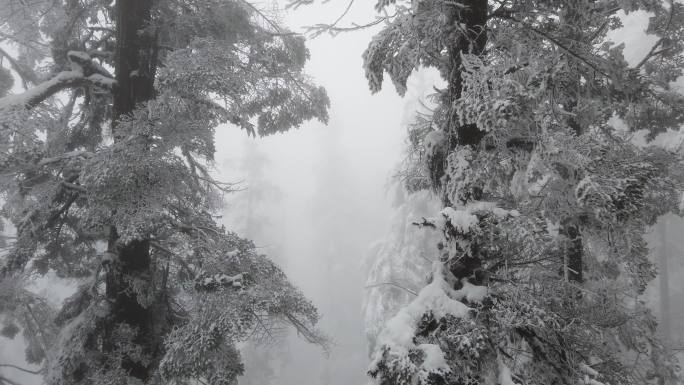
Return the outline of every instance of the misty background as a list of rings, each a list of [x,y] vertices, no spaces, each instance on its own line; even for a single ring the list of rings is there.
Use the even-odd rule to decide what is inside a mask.
[[[376,95],[370,94],[362,68],[362,53],[379,26],[336,36],[323,35],[307,41],[311,56],[306,71],[326,88],[331,101],[330,120],[327,126],[318,122],[307,122],[299,129],[261,139],[250,138],[236,127],[222,126],[216,129],[216,171],[222,181],[235,182],[241,191],[227,196],[222,221],[227,228],[253,240],[260,249],[282,267],[288,276],[318,308],[322,318],[319,326],[333,341],[329,355],[289,333],[278,348],[245,347],[247,375],[241,382],[253,385],[313,385],[363,385],[370,381],[365,374],[368,361],[362,309],[366,280],[363,263],[370,247],[387,233],[392,215],[391,178],[403,156],[406,127],[417,107],[436,81],[436,74],[414,76],[406,99],[398,97],[390,83]],[[347,8],[347,1],[333,1],[298,8],[282,14],[282,21],[296,32],[312,24],[334,22]],[[643,35],[647,17],[641,13],[625,18],[625,27],[614,40],[630,42],[625,51],[627,61],[638,60],[653,42]],[[678,256],[684,245],[680,235],[684,227],[680,218],[669,217],[666,233],[654,231],[651,244],[655,261],[662,251]],[[684,312],[682,287],[674,277],[683,277],[682,258],[670,258],[670,292],[672,317],[664,324],[675,331],[681,329]],[[16,340],[0,339],[0,362],[24,366],[22,340],[18,336]],[[353,5],[340,24],[363,23],[374,20],[372,4],[361,2]],[[35,289],[49,294],[54,302],[60,301],[70,288],[49,280]],[[41,384],[38,376],[7,369],[0,370],[23,385]],[[659,297],[662,289],[657,278],[650,286],[647,297],[656,311],[660,308]],[[274,8],[277,4],[256,3],[259,8]]]

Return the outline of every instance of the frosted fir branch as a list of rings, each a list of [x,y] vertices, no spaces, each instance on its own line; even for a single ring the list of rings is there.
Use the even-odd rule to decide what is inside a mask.
[[[239,0],[244,4],[250,8],[255,12],[268,24],[277,32],[271,32],[267,31],[270,35],[281,36],[293,36],[299,34],[292,32],[283,32],[278,24],[273,20],[266,15],[259,9],[250,2],[245,0]]]
[[[22,106],[28,109],[35,107],[50,97],[65,89],[85,86],[90,85],[110,91],[114,89],[116,82],[111,75],[103,68],[99,64],[95,63],[87,53],[78,51],[69,51],[67,57],[71,65],[71,70],[61,72],[50,79],[35,86],[19,94],[9,95],[0,99],[0,110],[15,107]]]
[[[304,324],[304,323],[292,314],[288,312],[289,313],[285,313],[285,317],[289,322],[296,330],[299,336],[301,336],[308,342],[320,346],[323,350],[326,355],[329,355],[330,351],[330,342],[329,338],[322,334],[317,330]]]
[[[424,217],[423,217],[421,222],[412,222],[412,224],[417,226],[420,227],[426,227],[435,228],[437,227],[434,221],[435,220],[429,220]]]
[[[201,276],[196,279],[195,288],[196,290],[212,291],[216,290],[221,287],[225,287],[242,288],[244,284],[245,273],[241,273],[231,276],[224,274],[216,274],[209,276]]]
[[[608,79],[612,79],[611,76],[603,71],[587,59],[583,57],[556,38],[548,33],[533,26],[523,21],[516,18],[509,13],[501,13],[493,16],[502,19],[509,20],[517,23],[521,26],[531,31],[552,43],[573,57],[585,64],[593,70]]]
[[[343,32],[350,32],[362,30],[372,27],[384,22],[389,22],[399,14],[397,13],[393,13],[395,14],[376,17],[373,21],[362,24],[355,23],[351,23],[351,25],[343,27],[339,27],[335,25],[321,23],[314,25],[305,27],[305,33],[311,35],[311,37],[317,37],[324,33],[328,33],[333,36]]]
[[[195,277],[195,273],[185,261],[183,257],[163,246],[155,241],[151,241],[150,244],[153,247],[161,251],[174,258],[184,270],[188,273],[190,277]]]

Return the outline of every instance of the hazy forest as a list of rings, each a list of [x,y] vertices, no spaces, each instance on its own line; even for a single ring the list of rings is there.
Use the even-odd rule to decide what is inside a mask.
[[[684,5],[678,0],[0,0],[0,385],[684,385]]]

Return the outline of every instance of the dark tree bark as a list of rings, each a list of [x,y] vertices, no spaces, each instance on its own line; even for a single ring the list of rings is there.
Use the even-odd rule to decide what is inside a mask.
[[[658,264],[659,270],[660,316],[660,320],[662,340],[669,349],[672,335],[670,316],[671,315],[670,302],[668,261],[670,252],[667,229],[669,221],[667,217],[662,217],[658,231],[660,234],[659,240],[660,244],[658,248],[659,259]]]
[[[461,97],[463,86],[461,54],[466,53],[477,55],[483,54],[487,41],[487,31],[486,26],[487,20],[488,2],[484,0],[472,1],[466,8],[453,8],[451,18],[458,16],[460,22],[465,24],[468,32],[466,38],[461,38],[449,48],[450,72],[448,76],[448,89],[444,97],[444,105],[450,106]],[[448,119],[449,129],[457,131],[455,144],[477,146],[484,135],[475,124],[462,126],[458,125],[457,116],[452,112]]]
[[[117,0],[116,6],[117,40],[117,49],[115,54],[116,68],[116,78],[118,86],[114,93],[114,121],[118,120],[123,115],[131,113],[138,104],[154,98],[154,81],[157,65],[157,56],[156,37],[151,24],[151,19],[153,0]]]
[[[479,55],[484,52],[487,41],[487,0],[475,0],[465,8],[453,6],[446,6],[445,13],[452,23],[461,23],[466,26],[467,36],[458,36],[448,48],[448,64],[441,69],[442,75],[448,82],[448,86],[442,97],[442,103],[448,114],[442,130],[448,135],[449,141],[448,150],[453,150],[458,145],[467,145],[474,146],[478,145],[484,134],[473,124],[463,126],[459,125],[458,117],[452,107],[454,102],[461,97],[463,86],[461,54],[468,53]],[[434,187],[439,188],[442,183],[441,179],[445,172],[445,153],[434,158],[430,165],[430,178]],[[445,206],[452,204],[444,195],[442,199]]]
[[[581,282],[583,281],[583,272],[582,274],[583,264],[582,260],[583,256],[583,246],[581,234],[577,226],[570,224],[563,224],[558,232],[567,238],[564,256],[564,268],[561,273],[570,281]]]
[[[475,124],[459,125],[458,117],[452,107],[454,102],[461,97],[463,89],[462,64],[461,55],[465,53],[480,55],[484,52],[487,41],[487,20],[488,2],[484,0],[477,0],[470,3],[467,8],[451,7],[448,11],[448,16],[454,24],[458,22],[465,24],[468,35],[458,39],[448,48],[449,62],[446,77],[448,81],[448,87],[442,98],[443,105],[449,110],[446,122],[446,126],[442,129],[447,133],[449,140],[449,150],[451,151],[457,147],[467,145],[475,147],[479,144],[484,135]],[[461,259],[450,267],[451,272],[458,278],[470,277],[474,284],[481,284],[481,274],[477,274],[481,267],[481,261],[476,255],[478,250],[471,250],[472,256]],[[436,171],[433,176],[433,183],[439,187],[440,179],[444,174],[445,161],[435,165]],[[445,206],[449,206],[453,203],[446,197],[441,198]],[[479,199],[478,192],[474,190],[470,199]]]
[[[117,85],[114,91],[113,118],[113,134],[117,140],[124,135],[118,133],[116,129],[117,123],[122,117],[133,112],[136,106],[154,97],[154,80],[157,64],[157,54],[156,39],[150,25],[153,5],[153,0],[116,0],[117,47],[115,58],[115,66]],[[149,240],[141,239],[124,244],[119,241],[116,229],[111,228],[108,249],[119,257],[111,267],[106,277],[106,294],[111,304],[111,315],[105,333],[103,349],[110,352],[113,348],[111,341],[112,334],[117,327],[125,324],[136,330],[133,343],[142,347],[142,352],[154,357],[160,343],[154,333],[158,316],[156,306],[144,306],[131,284],[132,278],[141,282],[149,282],[152,265]],[[153,362],[144,364],[132,357],[124,357],[122,364],[124,370],[134,377],[147,383],[157,363]]]

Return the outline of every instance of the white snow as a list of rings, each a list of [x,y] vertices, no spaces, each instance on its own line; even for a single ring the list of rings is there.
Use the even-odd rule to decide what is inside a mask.
[[[378,338],[378,345],[388,347],[392,353],[400,357],[407,356],[410,349],[421,349],[426,353],[427,359],[421,366],[421,371],[428,371],[428,365],[433,368],[443,368],[440,370],[447,370],[446,362],[441,362],[444,358],[441,351],[435,351],[440,348],[435,345],[423,348],[415,345],[414,340],[415,329],[424,314],[431,312],[437,320],[448,315],[456,317],[467,317],[469,312],[470,308],[461,302],[450,297],[447,292],[453,292],[443,276],[441,263],[435,262],[433,266],[433,281],[422,289],[414,300],[407,306],[403,308],[392,318],[388,321]],[[371,367],[375,366],[383,356],[383,348],[376,351]]]
[[[434,153],[438,148],[442,147],[446,140],[446,135],[441,131],[430,131],[425,137],[423,142],[425,147],[430,153]]]
[[[452,177],[458,180],[463,179],[465,171],[470,168],[470,162],[473,157],[473,151],[469,146],[465,146],[456,149],[456,151],[452,152],[448,155],[448,164],[451,169],[450,173]]]
[[[462,279],[461,282],[464,286],[458,290],[452,291],[452,296],[460,299],[463,298],[470,302],[481,302],[487,296],[488,292],[488,287],[486,286],[473,285],[465,279]]]
[[[441,216],[449,222],[455,228],[461,233],[466,234],[477,227],[480,219],[472,213],[485,211],[490,212],[500,218],[504,218],[509,216],[516,217],[521,214],[516,210],[508,210],[498,207],[495,202],[478,201],[472,202],[467,205],[456,208],[452,207],[446,207],[440,211]],[[433,222],[438,226],[443,228],[445,222],[438,219]]]
[[[440,212],[451,224],[455,228],[463,234],[467,234],[472,229],[476,227],[479,221],[477,217],[466,210],[457,210],[451,207],[446,207]]]
[[[0,99],[0,110],[21,105],[25,106],[32,100],[37,98],[41,95],[48,93],[49,90],[57,86],[61,83],[67,83],[83,77],[82,71],[64,71],[51,79],[29,89],[22,93],[10,95],[4,97]]]
[[[447,373],[451,371],[451,369],[447,363],[444,353],[439,346],[432,344],[421,344],[417,346],[424,354],[424,358],[419,375],[423,380],[427,380],[430,373]]]

